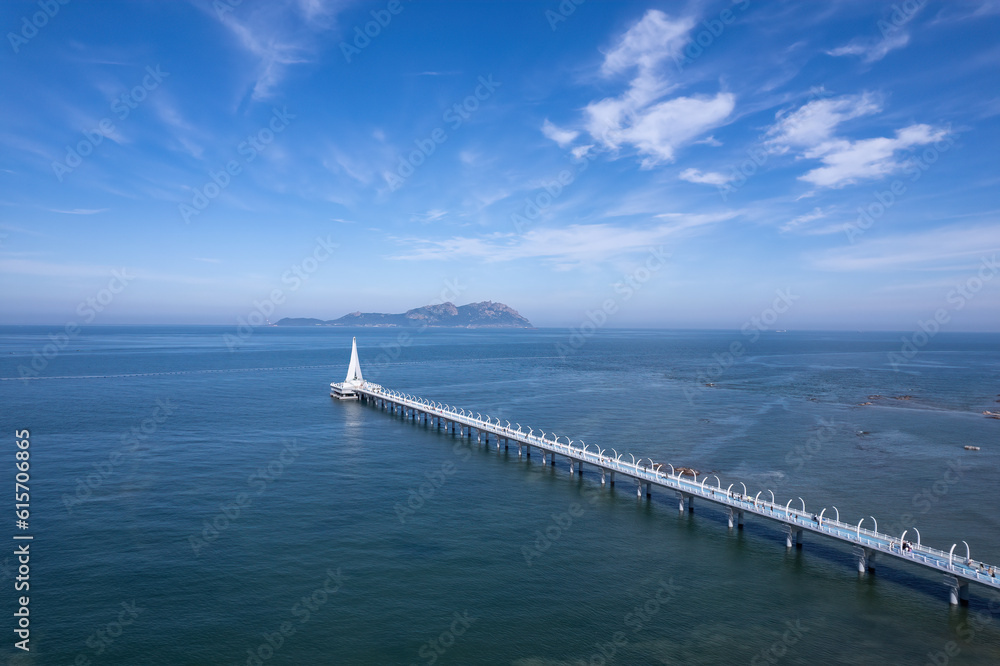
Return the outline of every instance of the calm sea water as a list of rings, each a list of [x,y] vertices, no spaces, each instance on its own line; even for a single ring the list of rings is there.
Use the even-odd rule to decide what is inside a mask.
[[[883,532],[919,528],[923,542],[943,549],[967,540],[975,558],[1000,563],[1000,423],[979,414],[1000,405],[1000,335],[939,335],[906,366],[891,367],[887,354],[900,349],[900,335],[884,333],[769,333],[752,343],[738,332],[603,330],[566,355],[569,331],[424,331],[398,346],[398,330],[261,328],[235,353],[223,344],[224,327],[87,328],[46,360],[49,328],[0,328],[0,395],[9,485],[14,486],[15,428],[31,432],[31,653],[14,650],[13,546],[0,559],[8,632],[0,652],[16,664],[761,664],[1000,664],[1000,598],[974,586],[970,608],[949,608],[944,576],[883,560],[874,575],[859,576],[850,548],[807,535],[804,549],[786,551],[779,526],[750,517],[744,531],[728,531],[723,513],[699,503],[694,514],[679,514],[674,497],[655,492],[651,501],[637,500],[634,485],[602,488],[593,469],[572,477],[564,460],[553,468],[402,420],[359,403],[331,401],[327,384],[344,379],[352,335],[357,335],[365,377],[391,387],[600,446],[689,467],[787,499],[804,498],[811,511],[835,505],[846,522],[874,516]],[[731,364],[723,354],[735,340],[749,344]],[[38,379],[14,380],[34,360]]]

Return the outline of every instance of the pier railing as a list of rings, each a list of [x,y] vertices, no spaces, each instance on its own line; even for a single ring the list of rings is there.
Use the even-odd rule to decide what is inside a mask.
[[[724,489],[718,475],[703,476],[699,482],[697,475],[676,469],[673,465],[628,455],[631,460],[624,460],[625,453],[607,454],[607,450],[585,444],[573,447],[574,440],[560,441],[561,435],[548,440],[546,432],[529,428],[526,433],[522,426],[476,413],[365,382],[356,392],[368,398],[378,399],[430,416],[525,445],[581,463],[591,464],[606,472],[617,473],[637,481],[640,494],[645,483],[648,496],[651,485],[655,485],[675,491],[681,498],[681,508],[686,498],[698,497],[729,508],[731,521],[734,512],[753,514],[787,525],[789,547],[792,531],[797,532],[797,540],[806,531],[822,534],[861,548],[861,563],[869,562],[876,552],[945,572],[957,578],[1000,589],[1000,580],[995,577],[996,567],[972,560],[967,542],[963,558],[956,557],[954,544],[949,553],[921,544],[918,530],[916,544],[904,540],[909,530],[898,537],[877,531],[877,522],[870,516],[855,524],[840,522],[838,509],[835,518],[825,518],[825,508],[818,514],[806,511],[804,499],[797,498],[802,508],[793,507],[794,498],[783,505],[775,501],[771,491],[762,491],[751,497],[744,483],[739,483],[743,493],[733,492],[734,482]],[[869,518],[876,529],[861,527]],[[765,492],[771,493],[771,501],[759,497]],[[715,485],[707,483],[709,479],[715,479]]]

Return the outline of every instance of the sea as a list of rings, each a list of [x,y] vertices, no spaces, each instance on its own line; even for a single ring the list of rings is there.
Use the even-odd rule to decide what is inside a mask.
[[[249,332],[212,326],[42,327],[0,327],[0,399],[4,438],[0,480],[8,489],[8,547],[0,556],[0,599],[7,619],[0,656],[9,665],[505,664],[527,666],[629,664],[1000,664],[1000,594],[972,584],[969,607],[949,606],[947,576],[890,559],[876,559],[874,572],[860,574],[852,548],[807,532],[802,548],[786,548],[782,525],[748,515],[744,529],[729,529],[724,511],[695,499],[693,512],[680,512],[676,496],[658,489],[646,500],[626,478],[602,487],[599,471],[571,474],[566,460],[543,466],[539,452],[530,458],[385,412],[365,403],[331,399],[329,383],[343,380],[355,336],[365,380],[606,451],[692,468],[712,484],[786,502],[914,541],[1000,565],[1000,422],[981,413],[1000,409],[1000,334],[938,333],[918,339],[908,333],[565,329],[510,330],[260,327]]]

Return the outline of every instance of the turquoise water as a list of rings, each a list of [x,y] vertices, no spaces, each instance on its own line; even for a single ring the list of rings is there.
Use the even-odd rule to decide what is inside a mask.
[[[366,378],[390,387],[592,444],[684,465],[788,499],[803,497],[811,511],[835,505],[848,523],[874,515],[883,531],[919,528],[923,543],[945,549],[966,539],[975,558],[1000,564],[1000,423],[980,414],[1000,407],[1000,335],[938,335],[908,365],[892,368],[888,354],[901,348],[900,335],[887,333],[769,333],[752,343],[737,331],[602,331],[574,347],[567,331],[423,331],[401,346],[395,330],[263,328],[234,353],[223,342],[224,327],[93,327],[57,345],[44,328],[0,327],[0,395],[12,486],[16,429],[31,432],[31,653],[20,654],[11,631],[0,653],[22,664],[520,664],[987,664],[1000,663],[1000,597],[973,586],[970,608],[950,608],[943,575],[882,560],[874,575],[858,575],[850,548],[807,534],[804,549],[786,551],[779,526],[750,517],[744,531],[728,531],[724,513],[705,504],[682,516],[673,497],[655,492],[651,501],[637,500],[632,484],[603,489],[592,469],[571,478],[565,460],[552,467],[456,438],[357,403],[330,400],[328,384],[343,379],[354,334]],[[0,557],[5,609],[16,611],[12,554]],[[730,363],[723,355],[733,341],[745,342],[747,352]],[[14,379],[34,362],[37,379]]]

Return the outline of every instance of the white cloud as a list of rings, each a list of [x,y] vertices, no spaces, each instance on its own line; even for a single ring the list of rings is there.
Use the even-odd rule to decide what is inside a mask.
[[[810,102],[794,112],[784,115],[779,115],[777,121],[767,132],[769,146],[780,151],[789,147],[798,147],[811,148],[830,139],[838,125],[850,119],[879,112],[882,108],[881,102],[873,95],[867,92],[862,94],[815,100]]]
[[[642,162],[643,168],[649,168],[659,163],[674,161],[677,148],[690,142],[707,129],[719,126],[731,113],[735,104],[735,97],[728,93],[719,93],[714,97],[679,97],[653,105],[639,113],[631,126],[622,128],[616,136],[623,142],[633,144],[645,157]]]
[[[121,267],[78,264],[64,264],[42,261],[23,259],[0,259],[0,274],[25,275],[50,278],[59,277],[84,278],[89,277],[110,277],[113,270],[121,270]]]
[[[606,53],[601,72],[606,75],[618,74],[629,70],[634,67],[638,67],[641,74],[652,71],[666,58],[679,57],[683,48],[687,42],[687,35],[696,23],[691,17],[674,20],[659,10],[652,9],[647,12],[642,19],[628,29],[613,49]]]
[[[479,259],[485,262],[503,262],[524,259],[544,259],[554,263],[557,268],[565,269],[588,263],[605,261],[626,254],[647,251],[688,230],[730,219],[738,213],[729,212],[718,215],[662,214],[656,217],[664,222],[647,228],[606,224],[572,225],[562,228],[546,228],[532,229],[521,235],[513,233],[494,233],[480,237],[454,237],[444,240],[398,239],[412,249],[390,258],[400,260],[432,260]]]
[[[102,213],[108,211],[108,208],[96,209],[83,209],[77,208],[72,210],[50,209],[46,209],[51,212],[76,215],[92,215]]]
[[[833,271],[866,271],[931,270],[954,269],[956,260],[962,262],[967,270],[975,269],[983,259],[992,259],[1000,250],[1000,226],[991,226],[943,227],[926,231],[865,239],[856,245],[840,247],[814,257],[814,263],[818,268]]]
[[[721,92],[714,95],[682,96],[666,99],[666,95],[677,87],[667,74],[666,60],[682,58],[682,50],[689,40],[695,21],[692,17],[672,18],[661,11],[652,9],[626,31],[605,55],[600,71],[605,78],[628,77],[627,87],[621,94],[590,102],[584,109],[583,127],[603,148],[614,151],[627,146],[634,148],[642,157],[642,168],[650,168],[659,164],[673,161],[678,148],[694,142],[705,132],[723,124],[733,111],[736,100],[732,94]],[[570,130],[557,128],[546,121],[543,132],[565,148],[577,137],[570,138]]]
[[[827,55],[836,56],[855,55],[861,57],[867,64],[880,60],[893,50],[905,47],[909,42],[909,34],[902,30],[895,30],[890,32],[883,37],[874,39],[864,38],[857,38],[843,46],[827,51]]]
[[[410,221],[413,222],[428,223],[436,221],[444,217],[448,214],[448,211],[440,209],[433,209],[422,213],[411,215]]]
[[[556,142],[560,147],[565,148],[575,140],[579,135],[579,131],[567,130],[558,127],[545,118],[542,128],[542,133],[548,138]]]
[[[797,230],[801,227],[808,225],[810,223],[827,217],[827,213],[817,207],[811,212],[794,218],[781,226],[781,231],[788,231]]]
[[[880,178],[905,168],[911,161],[896,156],[899,152],[938,141],[947,136],[948,131],[923,124],[916,124],[897,130],[894,138],[879,137],[854,141],[835,136],[838,126],[846,121],[879,112],[882,108],[881,102],[869,93],[836,98],[816,100],[787,115],[779,116],[777,121],[768,131],[766,145],[772,152],[781,153],[796,149],[802,158],[820,160],[823,166],[811,170],[798,178],[820,187],[835,188],[855,183],[859,180]]]
[[[694,168],[687,168],[678,175],[680,179],[691,183],[721,186],[727,183],[730,179],[730,177],[718,172],[703,172]]]
[[[819,157],[824,166],[811,170],[799,178],[821,187],[838,187],[855,183],[860,179],[871,179],[880,178],[905,168],[911,160],[896,157],[897,153],[917,146],[926,145],[940,140],[947,136],[947,131],[933,128],[922,123],[897,130],[895,138],[877,138],[854,141],[841,140],[824,144],[807,153],[807,157]]]
[[[700,140],[692,142],[692,145],[701,144],[707,145],[715,147],[719,147],[723,145],[721,141],[717,140],[714,136],[710,135],[710,136]]]
[[[358,154],[349,154],[334,146],[329,149],[328,155],[322,159],[322,163],[325,168],[333,173],[340,175],[345,175],[363,185],[369,184],[376,176],[376,172],[372,165],[358,159]]]
[[[291,65],[313,62],[318,47],[311,38],[316,34],[330,29],[337,13],[345,4],[343,0],[284,0],[286,1],[259,4],[252,7],[246,6],[219,12],[212,10],[223,24],[232,31],[244,48],[259,60],[251,96],[256,100],[265,99],[272,96],[275,88],[284,77],[286,68]]]

